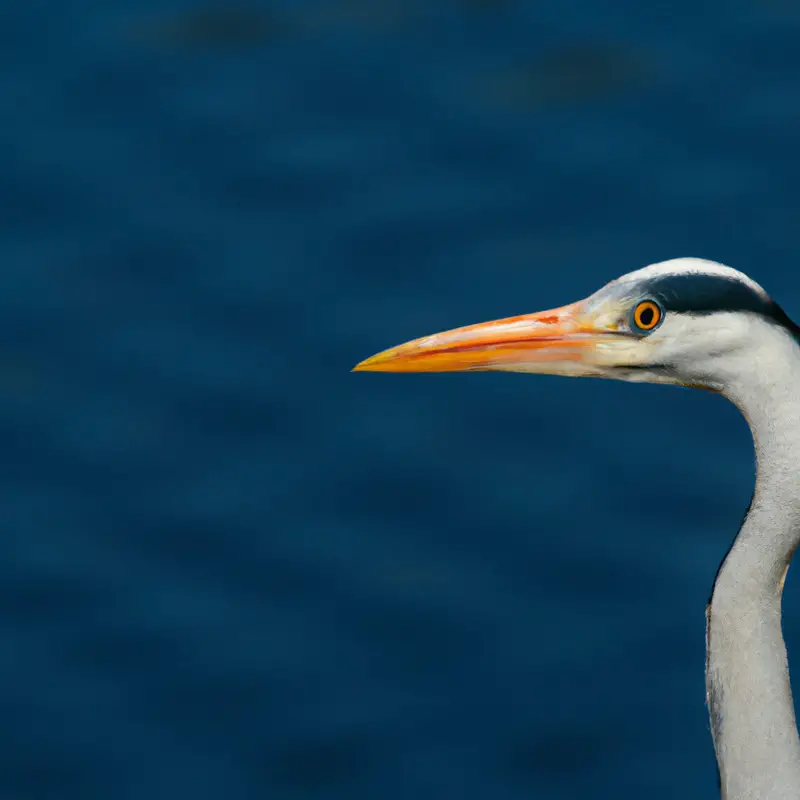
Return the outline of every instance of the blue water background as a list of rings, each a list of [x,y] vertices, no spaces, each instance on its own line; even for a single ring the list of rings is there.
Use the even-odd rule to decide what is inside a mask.
[[[704,704],[704,607],[716,569],[750,500],[753,452],[745,423],[721,397],[679,389],[501,374],[403,376],[350,374],[351,365],[379,349],[447,327],[560,305],[585,296],[615,276],[653,261],[688,254],[722,260],[748,272],[800,318],[800,10],[788,0],[671,3],[491,0],[342,0],[251,4],[16,0],[0,8],[0,762],[0,795],[4,800],[190,798],[347,800],[714,797],[716,775]],[[791,572],[785,599],[789,657],[800,662],[800,599]]]

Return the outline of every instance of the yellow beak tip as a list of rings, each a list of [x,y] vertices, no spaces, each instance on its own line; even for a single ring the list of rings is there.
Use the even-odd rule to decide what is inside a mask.
[[[373,372],[384,371],[396,371],[400,364],[397,358],[398,352],[398,348],[391,348],[375,354],[355,365],[351,370],[353,372],[368,371]]]
[[[379,353],[378,355],[372,356],[356,364],[351,370],[352,372],[367,371],[379,371],[379,364],[385,359],[382,359]]]

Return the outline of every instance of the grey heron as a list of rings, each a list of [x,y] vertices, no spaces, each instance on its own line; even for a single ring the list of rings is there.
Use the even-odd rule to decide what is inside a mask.
[[[800,540],[800,330],[757,282],[731,267],[702,259],[681,258],[650,265],[618,278],[585,299],[560,308],[462,327],[417,339],[373,356],[354,367],[359,371],[416,372],[491,370],[606,378],[701,388],[722,394],[737,406],[750,426],[756,453],[756,481],[750,506],[736,538],[719,567],[706,610],[706,696],[722,796],[727,800],[775,800],[800,797],[800,748],[781,622],[781,597],[788,567]]]

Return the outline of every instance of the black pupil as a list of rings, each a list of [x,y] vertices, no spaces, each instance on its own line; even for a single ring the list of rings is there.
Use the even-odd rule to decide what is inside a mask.
[[[650,327],[654,322],[655,318],[655,314],[654,310],[652,306],[646,306],[640,313],[639,317],[640,323],[643,327]]]

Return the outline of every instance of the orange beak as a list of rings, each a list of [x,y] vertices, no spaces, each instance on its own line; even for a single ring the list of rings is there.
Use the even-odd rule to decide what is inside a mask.
[[[626,338],[618,333],[615,325],[600,325],[583,301],[556,309],[467,326],[417,339],[377,354],[359,363],[353,371],[412,372],[438,372],[495,370],[566,375],[601,375],[609,365],[603,352],[605,343]]]

